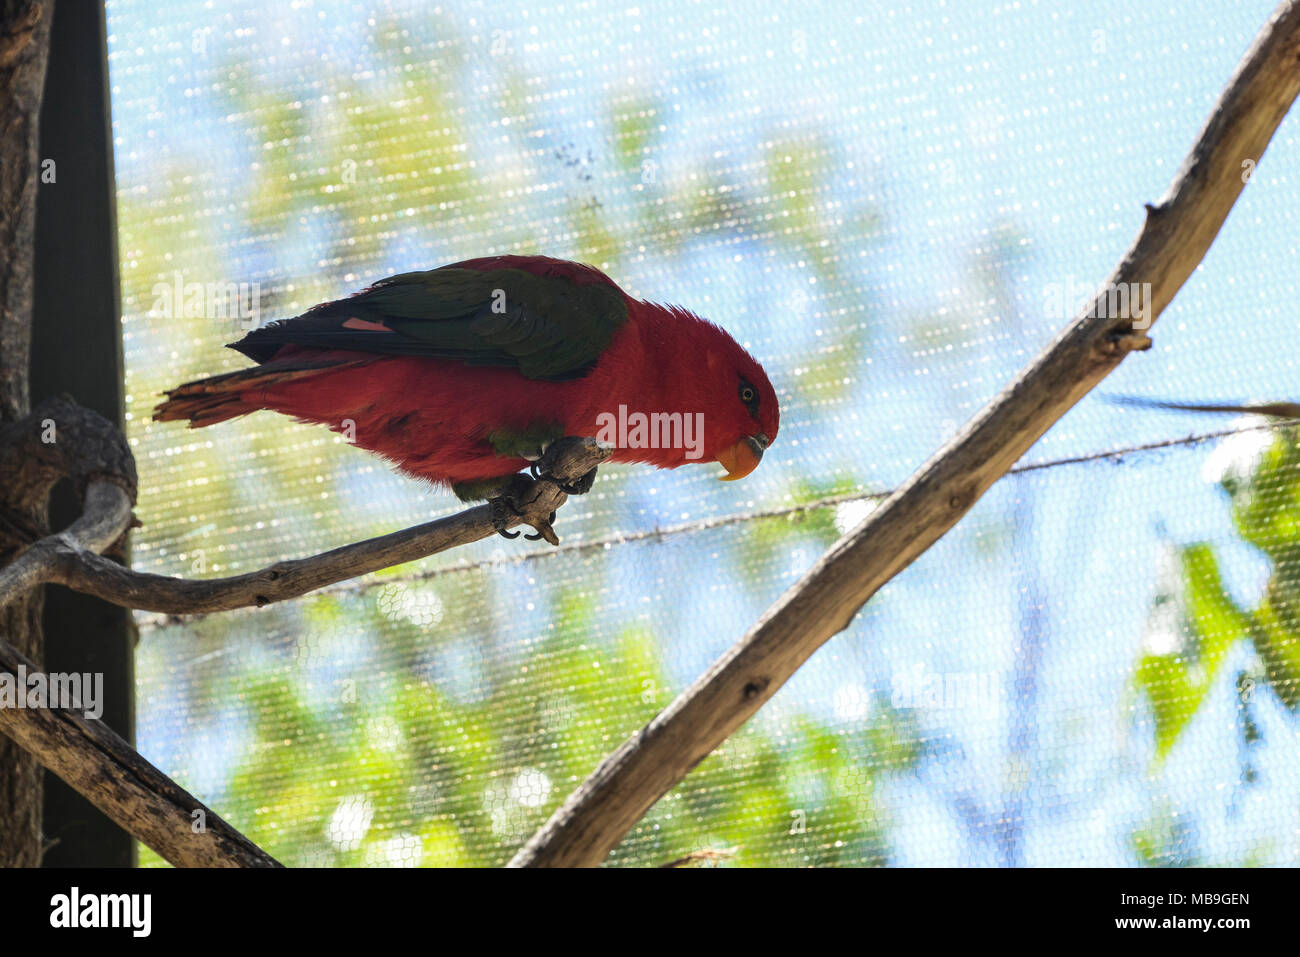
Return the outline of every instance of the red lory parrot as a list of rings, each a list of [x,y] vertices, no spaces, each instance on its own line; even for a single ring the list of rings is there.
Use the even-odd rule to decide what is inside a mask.
[[[685,309],[633,299],[594,267],[541,256],[500,256],[467,260],[427,271],[393,275],[348,298],[319,304],[301,315],[262,326],[230,346],[256,362],[254,367],[179,385],[155,410],[154,420],[185,420],[199,428],[264,408],[346,433],[353,444],[380,454],[407,474],[449,486],[464,501],[489,499],[496,528],[505,535],[506,512],[526,468],[545,478],[548,447],[566,435],[609,439],[610,427],[619,423],[612,460],[674,468],[692,462],[720,462],[729,481],[752,473],[779,429],[778,399],[762,366],[723,329]],[[590,489],[594,471],[562,488],[576,495]],[[658,441],[671,433],[681,441]]]

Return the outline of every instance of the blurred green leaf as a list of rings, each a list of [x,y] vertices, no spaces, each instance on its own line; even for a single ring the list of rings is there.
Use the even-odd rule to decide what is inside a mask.
[[[1223,661],[1232,644],[1250,636],[1250,619],[1226,593],[1213,551],[1207,544],[1197,543],[1180,549],[1179,558],[1183,587],[1181,624],[1187,636],[1183,646],[1174,652],[1142,655],[1137,667],[1136,681],[1151,705],[1155,724],[1156,760],[1163,760],[1175,744],[1180,734],[1196,713],[1220,672]]]

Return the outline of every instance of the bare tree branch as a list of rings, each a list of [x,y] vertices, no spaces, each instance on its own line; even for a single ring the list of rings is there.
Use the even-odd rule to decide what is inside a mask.
[[[484,504],[438,520],[305,558],[281,561],[259,571],[223,579],[187,580],[136,572],[102,556],[67,532],[50,536],[29,547],[18,559],[0,572],[0,607],[39,583],[57,583],[126,607],[172,614],[210,612],[268,604],[296,597],[325,586],[414,560],[495,535],[489,507]],[[506,527],[530,524],[544,534],[549,530],[549,518],[569,497],[554,483],[542,478],[521,499],[522,514],[509,520]],[[573,439],[558,453],[552,475],[563,481],[573,481],[605,461],[612,452],[592,439]],[[96,528],[107,528],[129,516],[129,501],[101,483],[87,499],[82,521]]]
[[[103,417],[62,395],[49,398],[24,417],[0,424],[0,479],[13,502],[44,502],[53,486],[62,478],[69,478],[83,488],[83,513],[67,530],[30,542],[43,531],[23,521],[17,513],[5,510],[9,519],[0,523],[0,544],[6,549],[21,549],[16,558],[0,570],[0,610],[14,602],[40,584],[46,583],[63,553],[84,552],[95,554],[106,550],[125,534],[132,521],[131,510],[136,498],[137,480],[134,458],[123,434]]]
[[[279,867],[277,862],[137,753],[130,745],[102,722],[69,707],[0,707],[0,730],[90,801],[118,825],[176,866],[205,867]],[[22,695],[28,681],[43,669],[0,640],[0,674],[9,674]]]
[[[789,589],[740,641],[650,723],[605,760],[511,861],[511,866],[588,866],[598,864],[652,805],[753,715],[825,641],[846,627],[869,598],[946,533],[1037,439],[1119,364],[1128,352],[1150,346],[1144,330],[1164,310],[1207,252],[1240,192],[1300,89],[1300,6],[1291,0],[1279,6],[1242,61],[1163,199],[1151,206],[1137,238],[1087,309],[1011,384],[859,526],[839,540],[801,580]],[[1114,290],[1148,283],[1142,314],[1130,307],[1116,315]]]
[[[22,699],[0,709],[0,731],[88,799],[112,820],[176,866],[278,866],[277,862],[143,758],[108,726],[73,708],[55,706],[55,701],[26,702],[33,677],[43,669],[8,643],[0,639],[0,674]],[[45,579],[45,573],[62,553],[89,554],[109,547],[121,537],[131,522],[131,498],[119,478],[102,476],[88,483],[83,515],[67,529],[30,547],[0,573],[0,604],[18,598]],[[47,675],[41,684],[52,687]]]
[[[108,564],[115,564],[97,554],[110,546],[125,533],[131,522],[131,503],[125,491],[117,484],[107,481],[95,481],[88,486],[83,514],[72,526],[62,532],[46,537],[28,548],[15,560],[0,571],[0,608],[37,586],[52,581],[60,563],[69,555],[92,554]]]

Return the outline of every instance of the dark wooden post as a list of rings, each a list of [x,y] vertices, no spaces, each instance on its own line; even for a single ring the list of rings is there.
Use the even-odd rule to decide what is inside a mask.
[[[55,11],[40,128],[40,157],[50,171],[38,188],[31,386],[33,404],[62,391],[121,427],[124,421],[123,369],[113,167],[104,7],[99,3],[60,2]],[[134,636],[129,613],[120,607],[52,585],[46,591],[44,615],[45,667],[54,672],[102,672],[105,723],[129,742],[134,738],[133,654]],[[44,806],[45,866],[132,866],[136,859],[135,841],[52,773],[46,773]],[[50,504],[51,528],[65,527],[80,511],[80,502],[66,482],[56,489]]]

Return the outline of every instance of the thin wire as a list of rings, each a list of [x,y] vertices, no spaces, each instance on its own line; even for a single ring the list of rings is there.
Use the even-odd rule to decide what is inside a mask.
[[[315,591],[311,595],[356,593],[390,585],[429,581],[443,576],[497,567],[518,565],[612,548],[618,545],[666,538],[761,520],[793,517],[809,512],[853,502],[882,501],[892,495],[896,489],[883,491],[844,493],[826,496],[796,505],[762,509],[606,536],[515,556],[501,556],[378,579],[358,579]],[[1273,431],[1300,423],[1300,419],[1287,419],[1158,441],[1082,455],[1058,458],[1014,467],[1005,474],[1018,475],[1056,468],[1102,461],[1119,461],[1131,455],[1171,448],[1197,445],[1212,440],[1257,431]],[[173,624],[198,620],[216,611],[183,615],[137,615],[137,627],[140,632]]]

